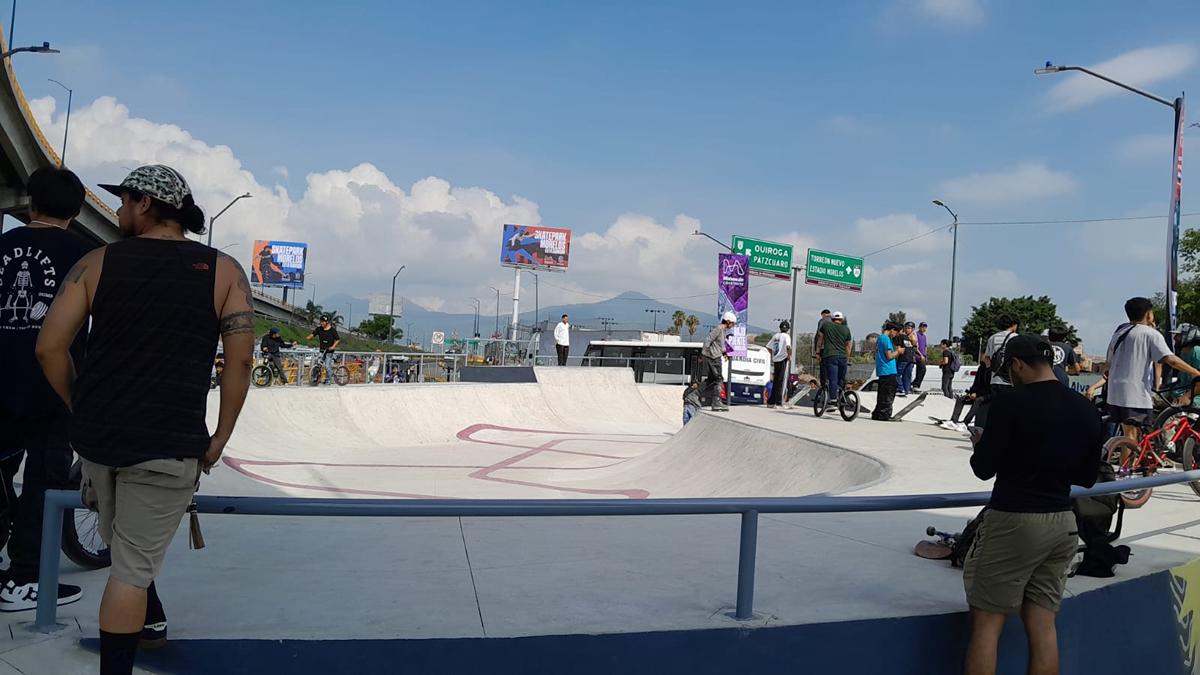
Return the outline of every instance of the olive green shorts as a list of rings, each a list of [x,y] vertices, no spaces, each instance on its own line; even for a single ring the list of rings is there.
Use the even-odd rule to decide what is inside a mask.
[[[1065,589],[1068,567],[1077,552],[1078,542],[1077,529],[1073,513],[1069,511],[1048,513],[1017,513],[988,509],[984,514],[964,566],[964,584],[968,604],[974,609],[1003,614],[1017,613],[1027,600],[1054,613],[1059,610]]]
[[[111,577],[132,586],[146,588],[160,572],[167,549],[175,534],[198,485],[200,470],[199,459],[155,459],[127,467],[111,467],[82,460],[81,496],[86,507],[98,513],[98,530],[102,538],[110,547],[112,559]]]

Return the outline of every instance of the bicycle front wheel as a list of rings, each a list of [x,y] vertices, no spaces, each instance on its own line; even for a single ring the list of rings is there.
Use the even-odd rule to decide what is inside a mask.
[[[1143,476],[1144,470],[1140,465],[1139,459],[1140,449],[1138,445],[1124,436],[1110,438],[1105,444],[1104,449],[1106,461],[1114,467],[1118,481]],[[1139,508],[1149,501],[1152,494],[1152,488],[1124,491],[1120,493],[1121,500],[1127,508]]]
[[[1183,442],[1182,455],[1182,470],[1188,471],[1200,469],[1200,449],[1197,448],[1197,443],[1195,437],[1189,437]],[[1200,495],[1200,481],[1190,481],[1187,485],[1198,495]]]
[[[69,509],[64,514],[61,548],[68,558],[81,567],[88,569],[99,569],[111,566],[111,553],[108,545],[103,542],[98,530],[98,513],[85,509]],[[72,466],[69,473],[69,481],[77,491],[81,480],[81,462],[77,459]]]
[[[853,421],[858,416],[860,409],[860,401],[856,392],[847,390],[839,397],[838,406],[839,412],[842,418],[848,422]]]
[[[828,402],[828,391],[823,387],[819,388],[814,396],[813,408],[815,416],[820,417],[825,413]]]
[[[252,382],[257,387],[266,387],[271,385],[272,381],[272,374],[270,368],[264,365],[261,365],[254,368],[252,372]]]
[[[349,371],[347,367],[343,366],[339,366],[334,369],[333,378],[338,386],[345,386],[349,380]]]
[[[324,370],[323,366],[316,366],[311,370],[310,381],[310,385],[315,387],[319,385],[321,380],[323,370]]]

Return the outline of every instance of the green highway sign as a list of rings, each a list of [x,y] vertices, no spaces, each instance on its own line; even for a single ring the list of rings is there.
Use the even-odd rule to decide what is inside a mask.
[[[813,249],[809,249],[804,283],[818,286],[858,292],[862,291],[864,264],[863,258]]]
[[[792,259],[793,249],[792,245],[758,240],[735,235],[733,239],[732,251],[736,254],[745,255],[749,258],[749,274],[787,280],[792,279]]]

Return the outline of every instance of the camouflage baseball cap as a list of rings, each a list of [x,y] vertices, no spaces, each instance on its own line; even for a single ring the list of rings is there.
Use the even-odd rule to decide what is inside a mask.
[[[192,194],[189,186],[181,174],[173,168],[159,164],[142,166],[134,170],[118,185],[100,184],[99,187],[119,197],[124,192],[133,191],[146,195],[177,208],[181,208],[185,197]]]

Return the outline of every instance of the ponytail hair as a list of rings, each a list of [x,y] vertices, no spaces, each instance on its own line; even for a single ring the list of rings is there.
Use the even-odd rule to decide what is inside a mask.
[[[177,208],[158,199],[151,197],[152,209],[155,218],[159,220],[171,220],[177,222],[188,232],[199,235],[205,233],[205,215],[202,209],[196,204],[192,195],[188,194],[184,197],[182,206]],[[125,191],[136,201],[147,195],[136,190]]]

